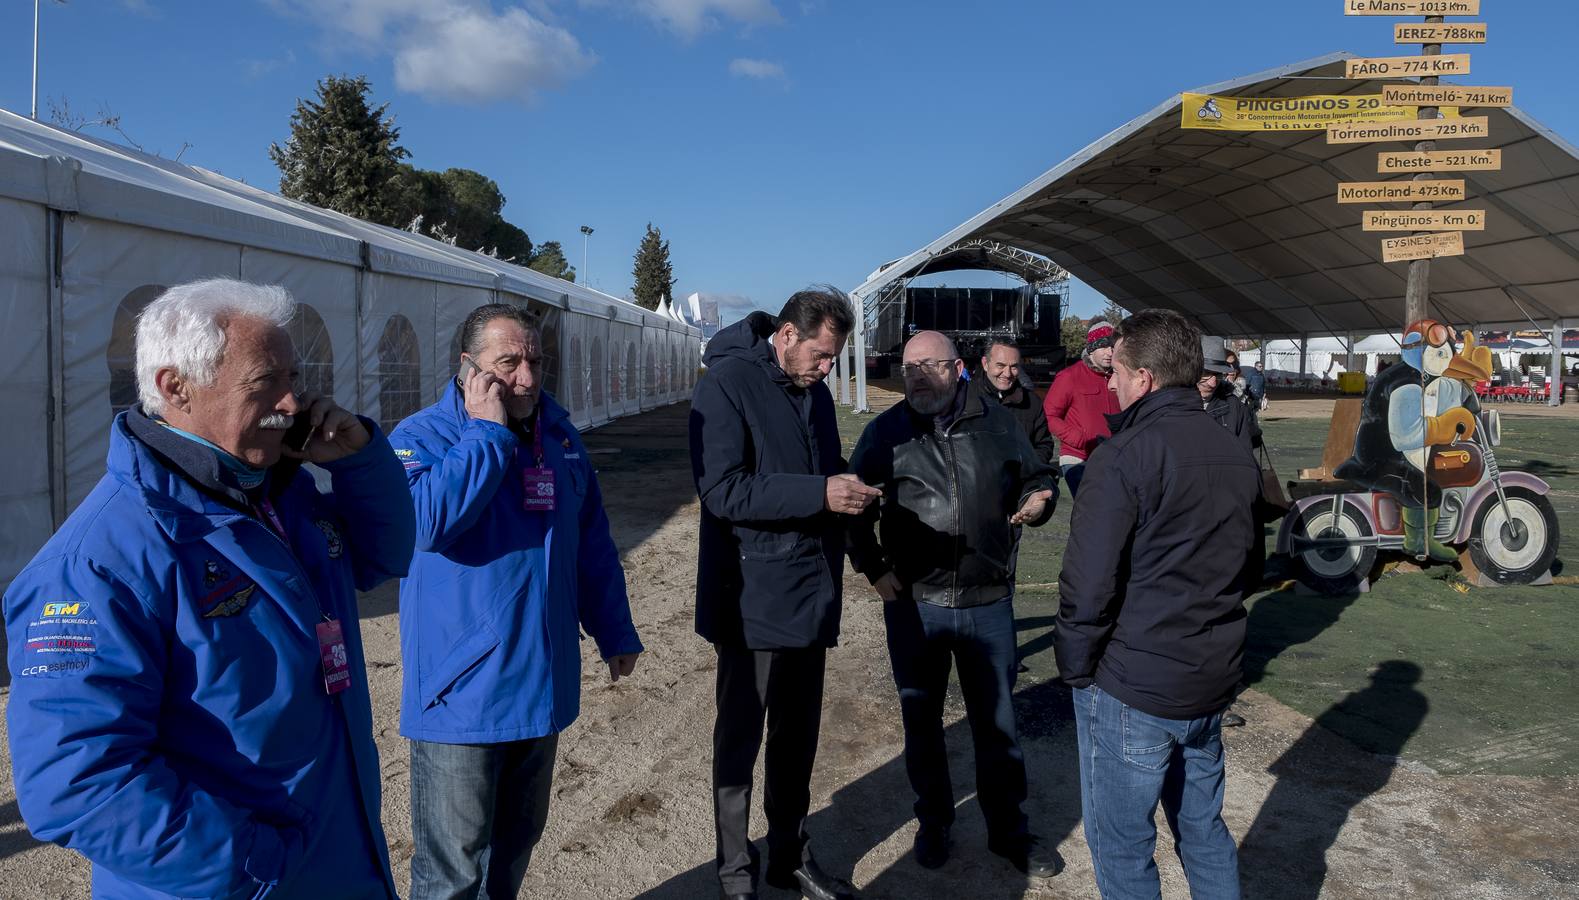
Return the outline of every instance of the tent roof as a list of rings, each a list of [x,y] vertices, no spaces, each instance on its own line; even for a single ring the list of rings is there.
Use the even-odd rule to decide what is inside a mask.
[[[409,232],[381,226],[274,194],[201,168],[168,160],[57,128],[0,109],[0,195],[110,221],[224,241],[350,265],[366,264],[371,271],[506,292],[583,313],[670,330],[687,326],[589,288]]]
[[[1360,206],[1336,204],[1338,182],[1383,180],[1376,172],[1376,150],[1413,149],[1403,144],[1328,145],[1323,132],[1218,132],[1180,128],[1181,95],[1177,95],[1120,127],[940,238],[870,277],[855,293],[867,297],[960,240],[987,238],[1047,256],[1124,308],[1171,307],[1195,318],[1208,333],[1248,337],[1395,331],[1401,324],[1407,265],[1380,263],[1381,234],[1361,231]],[[1502,171],[1463,173],[1469,193],[1468,207],[1488,209],[1486,231],[1466,233],[1467,255],[1433,261],[1431,306],[1437,316],[1463,326],[1579,316],[1579,150],[1516,108],[1474,110],[1490,118],[1491,138],[1450,142],[1453,149],[1503,148]],[[1336,53],[1196,90],[1201,93],[1265,96],[1380,93],[1382,81],[1343,79],[1344,53]]]

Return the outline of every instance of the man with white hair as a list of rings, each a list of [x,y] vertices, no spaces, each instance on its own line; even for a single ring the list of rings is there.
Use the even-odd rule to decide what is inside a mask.
[[[396,897],[380,820],[380,785],[355,593],[405,573],[414,545],[414,514],[400,464],[375,424],[337,407],[331,398],[295,392],[296,358],[286,330],[296,305],[281,287],[215,279],[172,287],[140,315],[136,340],[139,405],[117,416],[111,427],[108,472],[13,583],[4,598],[12,690],[7,717],[19,807],[34,836],[77,850],[92,863],[95,897]],[[300,466],[308,460],[330,473],[334,491],[323,495]]]

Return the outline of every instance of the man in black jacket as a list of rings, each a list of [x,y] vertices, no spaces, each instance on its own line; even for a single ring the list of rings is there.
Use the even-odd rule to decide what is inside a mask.
[[[1015,534],[1020,524],[1042,525],[1055,504],[1055,471],[1035,454],[1013,417],[997,402],[979,396],[959,381],[964,367],[949,339],[936,332],[920,332],[907,343],[903,353],[906,400],[878,416],[866,429],[850,461],[853,474],[884,491],[881,512],[874,509],[851,523],[851,555],[855,568],[867,576],[885,602],[888,647],[901,702],[907,774],[917,797],[914,807],[919,823],[914,852],[918,864],[933,869],[945,863],[955,803],[949,776],[942,717],[950,667],[955,661],[976,751],[978,799],[987,822],[990,849],[1030,875],[1049,878],[1061,865],[1055,851],[1031,835],[1021,805],[1026,797],[1025,764],[1017,739],[1012,695],[1017,666],[1012,594]],[[875,520],[881,522],[881,540],[872,532]]]
[[[754,766],[768,717],[764,807],[768,822],[768,883],[820,900],[855,896],[849,884],[823,873],[813,860],[804,826],[819,729],[826,649],[836,644],[840,616],[845,516],[861,513],[880,493],[845,472],[831,393],[823,381],[854,323],[848,300],[834,288],[801,291],[788,300],[777,320],[760,311],[717,333],[708,344],[706,373],[694,391],[690,421],[690,454],[701,507],[697,588],[696,631],[715,645],[718,659],[713,775],[719,881],[727,897],[754,897],[758,858],[748,831]]]
[[[1235,843],[1220,815],[1225,787],[1220,715],[1232,700],[1241,672],[1250,548],[1256,529],[1252,508],[1259,490],[1258,467],[1237,439],[1205,412],[1194,386],[1202,369],[1200,332],[1172,311],[1148,310],[1130,317],[1118,327],[1112,384],[1123,412],[1113,418],[1113,436],[1092,455],[1074,510],[1061,578],[1055,649],[1060,675],[1074,691],[1085,831],[1103,898],[1154,898],[1161,892],[1154,859],[1156,805],[1162,804],[1194,897],[1228,900],[1240,897]]]
[[[1235,393],[1234,387],[1227,379],[1235,369],[1221,337],[1202,337],[1203,368],[1196,386],[1206,411],[1241,442],[1245,449],[1253,454],[1261,442],[1261,432],[1255,411],[1251,405]]]
[[[980,375],[969,382],[971,389],[980,396],[992,400],[1005,408],[1014,418],[1030,442],[1038,458],[1051,465],[1056,457],[1057,446],[1049,427],[1041,398],[1030,388],[1022,383],[1021,372],[1022,355],[1017,346],[1005,339],[997,339],[989,343],[980,361]]]

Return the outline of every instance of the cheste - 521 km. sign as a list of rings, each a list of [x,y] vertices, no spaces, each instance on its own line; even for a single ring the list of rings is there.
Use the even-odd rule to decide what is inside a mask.
[[[1183,128],[1226,131],[1320,131],[1334,125],[1362,122],[1372,123],[1417,120],[1417,108],[1383,104],[1379,95],[1318,95],[1295,97],[1230,97],[1186,92],[1182,94],[1181,124]],[[1457,108],[1443,108],[1441,112],[1445,118],[1459,118]]]

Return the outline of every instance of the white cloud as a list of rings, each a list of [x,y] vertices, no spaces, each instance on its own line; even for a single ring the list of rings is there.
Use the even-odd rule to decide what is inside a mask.
[[[782,22],[783,18],[771,0],[626,0],[625,5],[637,13],[655,21],[684,38],[691,39],[725,21],[737,22],[746,25],[768,25]],[[616,0],[582,0],[582,6],[601,7],[616,5]]]
[[[530,99],[539,90],[556,88],[590,68],[596,60],[567,29],[548,23],[522,6],[511,6],[497,12],[491,0],[268,0],[274,8],[306,18],[333,35],[353,37],[371,51],[392,56],[396,87],[425,97],[469,103]]]
[[[736,58],[729,63],[729,74],[739,77],[762,79],[784,79],[786,74],[783,65],[766,60],[745,58]]]
[[[248,78],[254,80],[261,78],[278,70],[292,66],[296,63],[296,57],[293,50],[287,49],[282,57],[267,59],[252,59],[243,61],[244,69]]]

